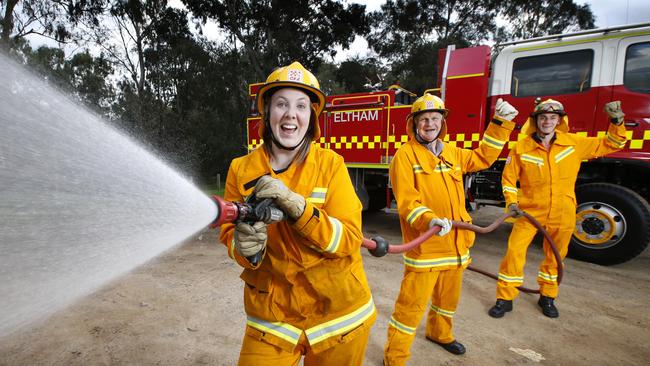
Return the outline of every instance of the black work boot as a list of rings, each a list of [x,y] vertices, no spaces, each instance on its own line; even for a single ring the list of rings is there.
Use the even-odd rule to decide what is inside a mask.
[[[555,318],[559,317],[559,313],[558,310],[554,304],[554,298],[548,297],[541,295],[538,301],[538,304],[541,308],[544,315],[551,318]]]
[[[436,344],[437,344],[447,351],[453,354],[457,355],[461,355],[465,353],[466,349],[463,344],[455,340],[449,343],[441,343],[432,339],[427,336],[426,338],[430,341]]]
[[[506,312],[509,312],[513,310],[512,300],[497,299],[496,303],[489,311],[489,315],[494,318],[500,318],[504,316]]]

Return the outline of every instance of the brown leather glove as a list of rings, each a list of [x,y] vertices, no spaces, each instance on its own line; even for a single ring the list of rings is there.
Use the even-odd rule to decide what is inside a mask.
[[[255,223],[252,226],[246,223],[241,222],[236,225],[234,236],[235,250],[241,255],[247,258],[253,256],[265,248],[267,240],[267,224],[260,221]]]
[[[622,111],[621,106],[621,101],[611,101],[613,102],[606,103],[604,107],[604,111],[608,114],[613,124],[620,125],[624,120],[625,115]]]
[[[278,179],[265,175],[258,180],[255,188],[255,192],[258,199],[270,198],[291,218],[295,220],[302,216],[306,203],[305,198],[286,187],[283,182]]]

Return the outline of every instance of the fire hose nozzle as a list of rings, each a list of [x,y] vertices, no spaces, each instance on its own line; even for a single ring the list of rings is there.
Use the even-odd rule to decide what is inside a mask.
[[[216,219],[210,224],[210,228],[215,228],[227,223],[247,222],[251,224],[258,221],[262,221],[268,224],[285,220],[286,216],[283,211],[273,205],[272,199],[266,199],[259,202],[235,202],[227,201],[213,194],[212,198],[217,207],[217,212]]]
[[[217,195],[213,195],[212,198],[215,203],[217,210],[217,214],[215,220],[208,226],[211,228],[216,228],[220,226],[225,223],[233,222],[238,219],[239,213],[239,207],[235,203],[227,201]]]

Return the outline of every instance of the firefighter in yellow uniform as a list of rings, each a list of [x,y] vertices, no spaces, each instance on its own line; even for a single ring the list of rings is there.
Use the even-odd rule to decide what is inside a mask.
[[[611,119],[607,134],[601,138],[579,136],[569,132],[568,117],[562,104],[556,100],[548,99],[538,104],[522,129],[526,137],[518,142],[508,156],[502,177],[502,186],[507,208],[520,214],[522,209],[539,221],[552,238],[562,258],[566,256],[571,236],[575,228],[576,212],[575,182],[582,161],[602,156],[622,149],[626,141],[626,134],[620,102],[609,102],[604,107]],[[518,218],[514,224],[508,243],[508,248],[499,270],[496,294],[497,302],[488,312],[491,317],[500,318],[512,309],[512,302],[518,294],[517,287],[523,284],[527,248],[538,230],[525,218]],[[545,258],[540,265],[537,278],[540,288],[539,306],[545,316],[555,318],[560,315],[553,301],[558,296],[557,264],[552,251],[545,239],[543,246]]]
[[[463,183],[463,174],[488,168],[499,156],[514,127],[513,119],[518,113],[510,104],[499,99],[496,108],[496,112],[484,135],[479,147],[473,150],[459,148],[442,141],[447,131],[446,117],[448,112],[441,98],[426,94],[414,102],[407,120],[407,130],[410,140],[397,151],[391,163],[389,172],[398,209],[403,240],[411,241],[435,225],[442,226],[438,236],[434,236],[404,255],[405,270],[400,291],[388,328],[388,338],[384,350],[384,365],[405,365],[410,356],[410,348],[415,336],[416,329],[430,300],[426,328],[426,338],[438,344],[453,354],[465,354],[465,347],[454,339],[452,332],[452,321],[460,296],[463,270],[471,263],[469,248],[473,245],[475,233],[451,228],[451,219],[471,223],[471,218],[466,210]]]
[[[362,365],[370,329],[376,318],[376,311],[364,271],[360,249],[362,240],[361,223],[362,206],[357,197],[342,157],[313,143],[320,135],[318,117],[326,102],[314,75],[297,62],[272,72],[259,90],[257,103],[262,116],[260,135],[264,141],[262,147],[232,161],[226,181],[225,200],[241,202],[254,193],[258,199],[270,199],[289,216],[287,221],[267,225],[263,222],[222,225],[220,239],[227,247],[229,256],[244,268],[241,277],[244,282],[244,300],[247,324],[238,365],[297,365],[303,356],[305,365]]]

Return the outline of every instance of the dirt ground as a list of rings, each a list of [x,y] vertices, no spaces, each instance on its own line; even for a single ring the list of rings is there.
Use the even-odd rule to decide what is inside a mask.
[[[228,258],[224,247],[216,243],[217,232],[205,231],[201,235],[158,257],[67,308],[32,326],[0,339],[0,365],[235,365],[245,324],[239,267]],[[543,317],[536,304],[537,296],[523,294],[516,300],[514,311],[501,319],[492,319],[486,313],[495,300],[494,280],[466,270],[461,302],[454,318],[456,336],[469,350],[464,356],[453,356],[423,337],[424,323],[419,326],[409,365],[456,364],[483,365],[641,365],[650,363],[650,316],[646,306],[650,303],[650,253],[646,251],[634,260],[618,266],[604,267],[567,259],[565,276],[557,303],[560,313],[558,320]],[[386,336],[386,328],[400,284],[403,268],[399,254],[376,259],[364,252],[366,273],[371,284],[378,313],[366,353],[366,365],[381,365],[383,344]],[[478,236],[472,255],[476,266],[496,273],[511,226],[506,223],[491,234]],[[364,215],[365,236],[383,235],[392,243],[399,243],[399,225],[395,215],[382,213]],[[529,251],[525,286],[535,287],[536,267],[541,257],[541,248],[538,240]],[[485,226],[501,213],[497,208],[483,208],[473,215],[477,224]]]

